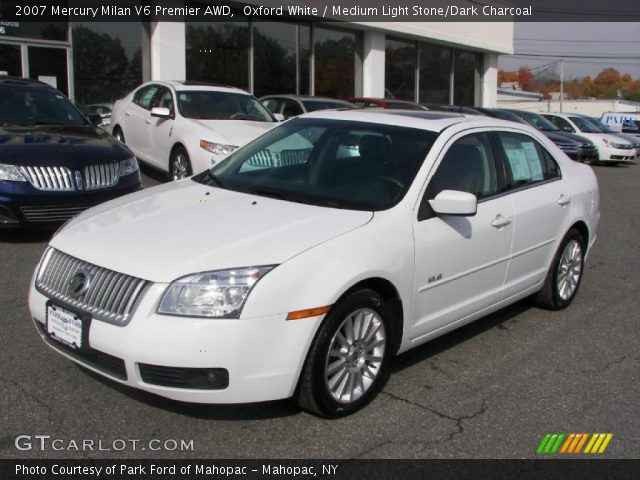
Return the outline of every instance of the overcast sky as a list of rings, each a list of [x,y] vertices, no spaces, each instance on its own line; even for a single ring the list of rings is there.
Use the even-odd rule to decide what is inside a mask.
[[[565,55],[564,74],[566,79],[577,78],[589,75],[593,77],[604,68],[616,68],[621,74],[628,73],[634,78],[640,79],[640,23],[560,23],[518,22],[514,28],[514,47],[516,54],[550,55],[548,58],[528,56],[500,56],[499,65],[501,69],[509,71],[516,70],[521,66],[528,66],[536,74],[546,69],[545,65],[559,73],[559,65],[548,65],[558,61],[560,56]],[[593,57],[601,56],[606,58],[574,58],[588,56]]]

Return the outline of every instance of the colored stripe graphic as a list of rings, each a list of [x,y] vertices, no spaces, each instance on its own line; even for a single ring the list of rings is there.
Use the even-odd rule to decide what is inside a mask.
[[[564,454],[578,454],[582,453],[591,454],[603,454],[614,435],[611,433],[571,433],[567,434],[563,433],[552,432],[544,435],[536,451],[537,454],[553,454],[557,453]]]

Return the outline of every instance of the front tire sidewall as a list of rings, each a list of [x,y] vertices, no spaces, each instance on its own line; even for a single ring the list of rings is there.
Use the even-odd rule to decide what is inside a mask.
[[[319,413],[328,418],[344,416],[356,411],[370,402],[385,384],[389,374],[389,363],[391,355],[392,336],[392,328],[387,307],[380,295],[372,290],[364,289],[353,293],[343,300],[339,302],[327,316],[318,333],[310,352],[305,371],[309,370],[307,374],[307,381],[311,381],[311,388]],[[339,403],[332,396],[327,387],[325,377],[326,359],[334,335],[349,315],[363,308],[370,309],[376,312],[382,321],[385,331],[385,345],[383,357],[377,376],[366,392],[359,398],[349,403]]]
[[[189,156],[186,151],[182,148],[178,148],[172,153],[169,165],[169,175],[170,179],[174,181],[189,177],[193,174],[193,172]],[[178,178],[174,178],[174,165],[180,155],[182,155],[186,162],[186,176]]]
[[[584,263],[585,253],[584,241],[582,237],[577,231],[573,229],[564,238],[554,258],[553,273],[551,278],[552,282],[549,286],[552,288],[553,297],[553,301],[555,309],[560,310],[568,307],[576,296],[580,286],[584,273],[585,261]],[[558,284],[558,278],[563,254],[568,244],[573,241],[576,241],[580,247],[581,255],[581,270],[574,290],[570,297],[564,300],[560,295]]]

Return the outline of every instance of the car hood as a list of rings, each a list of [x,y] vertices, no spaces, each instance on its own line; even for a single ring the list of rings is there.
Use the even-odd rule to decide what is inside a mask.
[[[236,146],[240,147],[276,126],[279,122],[263,122],[244,120],[192,120],[201,131],[202,140]]]
[[[555,131],[549,132],[545,131],[544,133],[548,135],[550,133],[558,137],[562,137],[562,138],[570,140],[582,145],[591,141],[583,136],[577,135],[573,133],[561,131]]]
[[[66,166],[70,168],[79,168],[84,165],[117,161],[132,157],[132,153],[109,135],[103,130],[93,126],[34,126],[30,127],[0,127],[0,163],[7,163],[15,165],[39,165]]]
[[[542,131],[546,137],[547,137],[554,142],[572,142],[576,143],[576,148],[578,142],[575,140],[564,135],[559,134],[559,132],[546,130]]]
[[[155,282],[169,282],[191,273],[237,267],[280,264],[306,250],[367,223],[373,216],[373,212],[345,210],[302,204],[206,186],[189,179],[166,184],[113,200],[88,210],[73,220],[51,240],[50,244],[59,250],[88,262],[123,273]]]

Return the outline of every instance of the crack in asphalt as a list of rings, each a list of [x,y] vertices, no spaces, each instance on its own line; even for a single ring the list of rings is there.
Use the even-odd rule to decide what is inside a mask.
[[[488,409],[487,403],[486,399],[482,399],[481,408],[469,415],[454,416],[446,414],[428,406],[412,401],[389,392],[384,391],[380,393],[389,397],[392,399],[403,402],[407,404],[415,406],[427,411],[443,419],[455,422],[456,430],[449,434],[448,438],[446,440],[433,442],[419,442],[424,444],[433,443],[441,443],[453,440],[455,436],[464,433],[464,427],[461,423],[466,420],[471,420],[484,414]]]
[[[53,413],[51,407],[35,395],[26,389],[19,383],[13,380],[4,378],[0,378],[0,383],[7,383],[15,387],[18,391],[22,393],[28,398],[32,400],[37,404],[43,408],[46,412],[47,421],[52,424],[56,424],[52,417]]]

